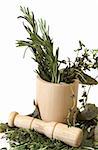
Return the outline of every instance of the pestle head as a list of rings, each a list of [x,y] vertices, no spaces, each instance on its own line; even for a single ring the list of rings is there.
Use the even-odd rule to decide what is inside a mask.
[[[55,128],[53,134],[53,138],[61,141],[71,146],[75,147],[79,147],[82,141],[83,137],[83,132],[80,128],[72,127],[74,126],[70,127],[67,127],[69,126],[61,123],[58,123]]]
[[[12,112],[11,112],[8,119],[8,124],[10,127],[14,127],[14,120],[15,118],[18,114],[18,112],[14,112],[16,111]]]

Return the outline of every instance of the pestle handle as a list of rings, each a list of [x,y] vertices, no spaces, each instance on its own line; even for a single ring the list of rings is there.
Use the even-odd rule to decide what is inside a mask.
[[[71,146],[75,147],[79,147],[82,141],[83,137],[83,131],[81,129],[74,127],[69,127],[66,125],[61,123],[53,122],[46,122],[39,119],[37,119],[32,117],[19,115],[17,112],[11,112],[9,116],[8,123],[9,126],[11,127],[15,126],[18,127],[25,128],[33,130],[33,129],[42,134],[46,135],[47,137],[56,139],[61,141]]]
[[[39,119],[36,119],[36,117],[32,123],[31,128],[31,130],[35,129],[34,130],[40,133],[45,135],[50,138],[53,138],[53,133],[55,126],[57,123],[55,122],[46,122]]]

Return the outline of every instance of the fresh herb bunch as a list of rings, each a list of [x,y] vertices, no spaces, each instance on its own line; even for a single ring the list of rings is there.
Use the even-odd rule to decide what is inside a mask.
[[[86,48],[84,44],[80,41],[79,42],[79,48],[76,50],[73,51],[77,54],[76,55],[75,60],[72,62],[69,57],[68,60],[68,61],[63,60],[59,62],[66,64],[65,65],[67,66],[59,71],[62,73],[60,73],[61,77],[61,82],[63,82],[70,83],[74,81],[74,79],[79,79],[82,84],[92,85],[96,84],[94,85],[98,84],[98,83],[95,78],[94,78],[90,76],[85,72],[90,71],[92,71],[94,69],[98,70],[98,60],[97,60],[98,58],[97,53],[98,51],[96,50],[90,50]]]
[[[17,40],[17,47],[22,47],[20,46],[26,47],[25,53],[28,48],[29,48],[33,54],[32,60],[33,58],[34,60],[34,61],[38,63],[38,68],[36,71],[41,78],[47,81],[55,83],[65,82],[67,83],[71,83],[75,80],[73,79],[79,79],[81,83],[86,84],[92,85],[94,84],[98,84],[98,83],[95,79],[88,75],[86,73],[87,70],[90,71],[93,69],[97,69],[98,67],[98,55],[97,57],[98,50],[90,50],[86,48],[84,44],[80,41],[79,42],[80,48],[74,51],[77,53],[74,62],[71,61],[69,57],[68,60],[59,60],[59,48],[56,49],[56,53],[54,55],[53,48],[53,42],[49,34],[49,26],[46,25],[46,21],[42,20],[43,19],[39,20],[39,25],[35,19],[34,14],[33,12],[30,12],[29,8],[21,7],[20,6],[21,11],[23,14],[24,15],[17,17],[23,19],[27,22],[27,26],[24,22],[23,25],[29,36],[28,36],[26,40]],[[65,64],[65,68],[61,69],[60,70],[60,66],[62,63]],[[40,29],[41,35],[38,33],[38,29]]]

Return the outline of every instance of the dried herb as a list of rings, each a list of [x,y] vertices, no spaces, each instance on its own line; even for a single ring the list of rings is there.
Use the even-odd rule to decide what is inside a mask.
[[[62,149],[66,150],[66,148],[68,148],[69,147],[61,142],[54,140],[52,140],[43,135],[40,134],[34,131],[22,129],[14,128],[13,130],[12,127],[10,131],[6,133],[6,137],[9,141],[11,148],[11,150],[47,150],[45,149],[49,150],[53,150],[51,149],[58,150],[64,150]]]
[[[24,15],[17,17],[24,19],[25,22],[27,22],[27,26],[24,22],[23,25],[28,34],[28,36],[26,40],[17,40],[17,47],[21,47],[22,46],[30,49],[33,54],[32,58],[38,64],[38,68],[36,71],[39,76],[43,79],[50,82],[57,83],[63,82],[70,83],[74,82],[74,79],[79,79],[82,84],[94,85],[98,83],[95,79],[87,74],[86,71],[90,71],[93,69],[98,69],[98,55],[97,57],[98,50],[90,50],[86,48],[84,44],[80,41],[79,42],[79,46],[80,46],[76,51],[75,49],[76,55],[76,57],[74,62],[71,61],[69,57],[68,60],[59,60],[59,49],[58,47],[54,55],[53,48],[53,41],[50,37],[49,32],[49,26],[46,25],[46,21],[42,20],[39,20],[39,24],[35,19],[34,13],[29,11],[29,8],[21,7],[20,6],[21,11],[23,14]],[[65,66],[65,68],[61,69],[60,70],[60,65],[63,63]],[[38,29],[40,29],[40,32],[38,32]]]

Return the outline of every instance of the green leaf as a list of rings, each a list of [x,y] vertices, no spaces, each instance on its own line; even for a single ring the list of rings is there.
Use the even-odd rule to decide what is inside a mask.
[[[18,146],[13,148],[13,147],[9,149],[12,150],[25,150],[26,146],[25,148],[25,145],[22,145]]]
[[[93,85],[97,85],[98,83],[98,81],[92,77],[88,75],[82,71],[81,70],[81,74],[85,80],[83,80],[79,75],[78,77],[80,81],[82,84]]]
[[[1,123],[0,124],[0,133],[5,132],[7,127],[7,124]]]
[[[94,50],[93,51],[93,52],[98,53],[98,49]]]
[[[85,108],[84,109],[81,113],[78,114],[78,118],[81,120],[91,120],[97,117],[98,115],[98,107],[95,106],[95,104],[88,104],[90,103],[86,104]]]

